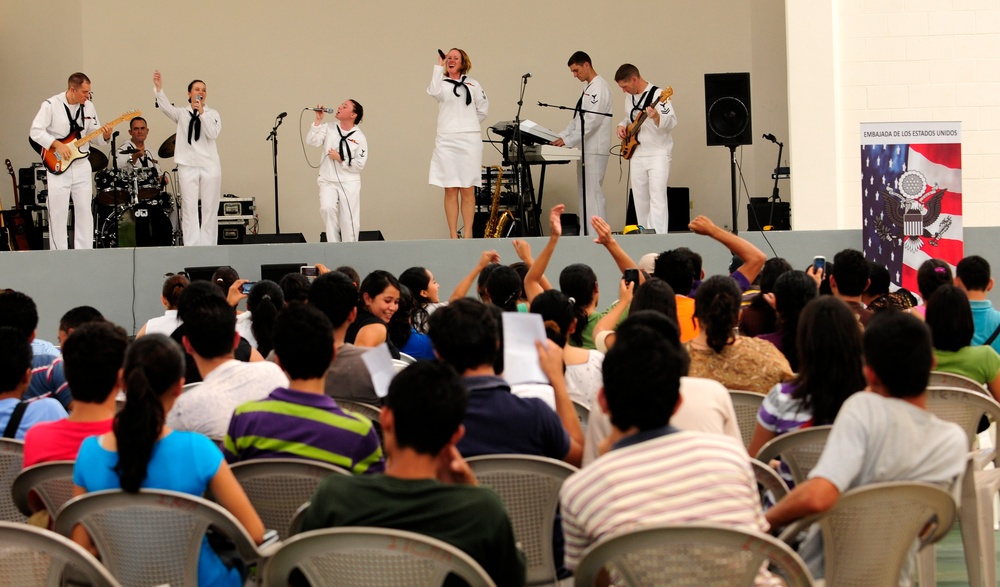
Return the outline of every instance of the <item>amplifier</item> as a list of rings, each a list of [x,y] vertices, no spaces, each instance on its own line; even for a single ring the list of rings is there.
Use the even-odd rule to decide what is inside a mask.
[[[231,194],[227,194],[220,199],[218,214],[219,218],[226,217],[253,217],[255,213],[255,197],[245,198],[236,197]]]

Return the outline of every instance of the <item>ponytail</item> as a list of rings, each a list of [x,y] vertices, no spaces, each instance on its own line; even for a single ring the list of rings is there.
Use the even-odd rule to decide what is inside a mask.
[[[735,341],[734,329],[736,325],[741,301],[741,294],[733,279],[728,276],[713,276],[707,280],[697,289],[695,300],[695,315],[698,319],[700,328],[706,335],[708,346],[719,354],[724,348]]]
[[[274,342],[274,333],[277,314],[284,305],[284,296],[280,287],[271,280],[262,280],[253,286],[249,294],[247,302],[248,309],[251,313],[251,330],[257,343],[257,349],[263,356],[267,356],[273,348]]]

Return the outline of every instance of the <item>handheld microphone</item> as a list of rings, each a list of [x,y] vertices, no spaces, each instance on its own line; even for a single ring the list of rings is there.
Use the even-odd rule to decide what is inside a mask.
[[[522,76],[522,80],[523,79],[531,78],[532,76],[533,75],[529,72]]]
[[[306,108],[309,110],[316,112],[324,112],[330,114],[332,114],[336,112],[336,110],[331,108]]]
[[[767,133],[768,134],[764,134],[762,138],[766,139],[774,143],[777,143],[777,141],[773,134]]]

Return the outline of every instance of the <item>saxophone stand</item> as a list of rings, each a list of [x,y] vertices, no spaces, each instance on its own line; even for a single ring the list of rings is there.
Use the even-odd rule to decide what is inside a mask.
[[[607,113],[584,109],[581,102],[580,107],[570,107],[559,105],[553,105],[541,102],[537,102],[539,106],[561,110],[570,110],[574,112],[574,116],[579,115],[581,122],[580,126],[581,156],[580,160],[581,164],[581,187],[583,196],[581,203],[581,214],[580,223],[584,235],[589,235],[590,224],[588,220],[587,209],[587,199],[586,146],[585,140],[586,127],[585,129],[586,121],[585,114],[593,114],[599,116],[612,117],[612,113]]]

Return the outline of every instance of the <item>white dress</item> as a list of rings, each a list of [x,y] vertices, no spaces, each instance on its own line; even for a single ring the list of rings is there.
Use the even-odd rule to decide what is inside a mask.
[[[481,124],[488,115],[489,104],[485,92],[476,80],[463,76],[460,85],[445,81],[443,66],[436,65],[427,92],[438,101],[439,108],[436,141],[429,172],[429,184],[441,187],[477,187],[481,185],[482,148],[481,133]],[[470,100],[467,105],[467,96]]]

